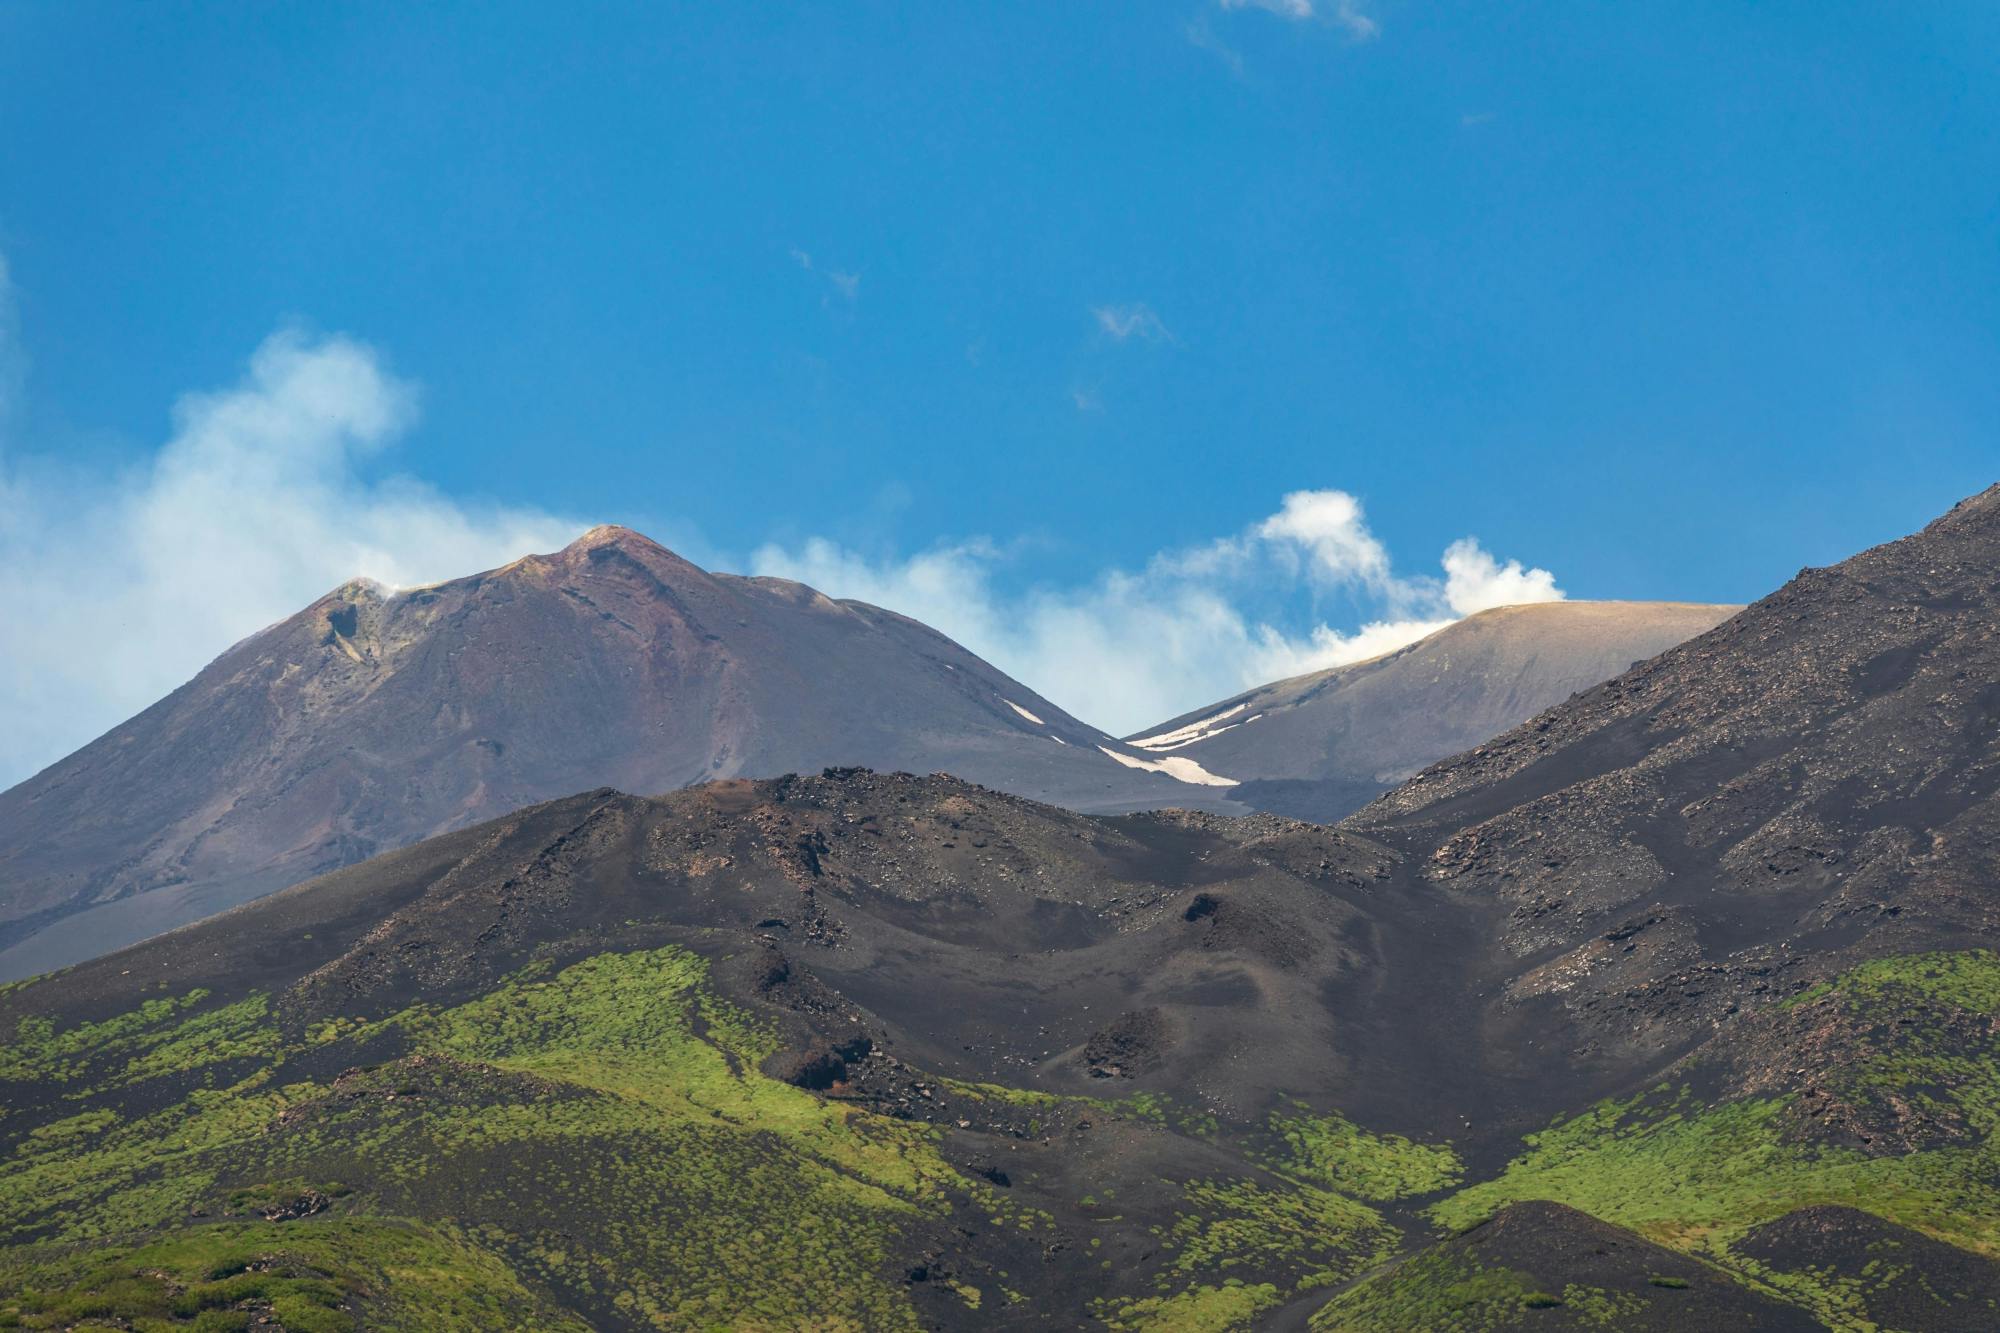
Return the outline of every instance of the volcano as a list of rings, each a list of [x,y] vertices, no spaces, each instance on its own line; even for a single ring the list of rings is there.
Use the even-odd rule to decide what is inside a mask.
[[[1741,607],[1667,602],[1559,602],[1495,608],[1475,614],[1384,656],[1274,682],[1167,721],[1128,738],[1133,747],[1154,755],[1183,757],[1239,782],[1231,796],[1255,808],[1323,822],[1338,820],[1426,766],[1478,744],[1714,626]]]
[[[985,785],[1084,810],[1177,806],[1237,810],[1227,783],[1187,760],[1161,761],[1081,722],[925,625],[877,607],[832,599],[795,582],[707,573],[627,528],[598,527],[561,551],[435,586],[397,591],[356,580],[230,649],[179,691],[0,797],[0,978],[92,956],[349,863],[533,803],[601,785],[648,794],[728,776],[769,776],[842,764],[924,773],[943,769]]]
[[[30,1328],[94,1317],[176,1328],[201,1316],[335,1328],[1016,1327],[1410,1329],[1992,1328],[2000,1299],[2000,956],[1994,953],[2000,487],[1908,538],[1799,578],[1725,622],[1388,793],[1339,826],[1191,811],[1082,815],[951,778],[860,771],[716,781],[650,798],[597,788],[416,843],[79,967],[0,989],[0,1310]]]

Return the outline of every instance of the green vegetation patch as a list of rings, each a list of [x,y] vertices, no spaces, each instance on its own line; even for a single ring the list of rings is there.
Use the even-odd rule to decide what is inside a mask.
[[[2000,1257],[2000,1048],[1990,1020],[2000,1009],[2000,955],[1980,950],[1885,959],[1858,967],[1790,1005],[1789,1018],[1849,1036],[1813,1093],[1869,1112],[1892,1112],[1908,1123],[1949,1126],[1952,1135],[1941,1144],[1895,1154],[1815,1140],[1800,1131],[1806,1094],[1794,1093],[1702,1105],[1687,1088],[1661,1088],[1634,1098],[1604,1103],[1524,1139],[1526,1150],[1494,1178],[1470,1186],[1427,1209],[1432,1220],[1451,1230],[1464,1230],[1513,1202],[1540,1198],[1564,1203],[1683,1251],[1703,1254],[1756,1284],[1832,1318],[1858,1318],[1857,1278],[1771,1271],[1732,1250],[1752,1228],[1810,1205],[1852,1206],[1988,1257]]]
[[[1056,1221],[1031,1194],[960,1174],[941,1155],[944,1131],[808,1092],[757,1072],[781,1042],[773,1027],[712,991],[705,960],[682,948],[665,948],[525,967],[472,1000],[285,1027],[263,994],[226,1002],[200,991],[156,997],[119,1016],[65,1028],[30,1017],[0,1046],[0,1246],[0,1291],[31,1291],[4,1318],[222,1328],[284,1307],[286,1327],[393,1326],[396,1254],[427,1255],[439,1281],[492,1292],[505,1306],[468,1307],[464,1325],[555,1327],[537,1301],[600,1325],[897,1330],[918,1326],[905,1267],[965,1225],[1029,1254],[1058,1239]],[[1394,1252],[1399,1238],[1374,1205],[1448,1189],[1461,1170],[1452,1149],[1370,1132],[1296,1105],[1250,1136],[1263,1155],[1179,1184],[1145,1219],[1157,1244],[1144,1272],[1111,1274],[1110,1286],[1138,1294],[1098,1306],[1117,1327],[1236,1328],[1300,1293],[1347,1281]],[[1224,1147],[1216,1120],[1155,1096],[1106,1101],[947,1081],[948,1091],[1033,1124],[1089,1115]],[[934,1282],[970,1314],[1013,1302],[1003,1274],[953,1274]],[[223,1272],[230,1245],[258,1250],[257,1266]]]
[[[1894,1102],[1965,1130],[1962,1142],[1896,1156],[1802,1140],[1792,1129],[1797,1093],[1700,1106],[1683,1087],[1602,1104],[1524,1140],[1528,1150],[1494,1179],[1476,1184],[1429,1209],[1435,1221],[1458,1230],[1524,1198],[1558,1200],[1682,1249],[1720,1250],[1759,1223],[1812,1204],[1849,1204],[1980,1253],[2000,1256],[2000,1154],[1993,1139],[2000,1122],[2000,1046],[1985,1019],[2000,1007],[2000,957],[1984,950],[1889,959],[1863,965],[1832,983],[1808,1004],[1828,1007],[1861,1036],[1855,1056],[1828,1075],[1829,1093],[1863,1106]]]
[[[1180,1206],[1172,1222],[1153,1229],[1168,1257],[1155,1297],[1099,1301],[1096,1312],[1110,1327],[1124,1329],[1230,1329],[1248,1327],[1256,1314],[1298,1294],[1346,1281],[1394,1253],[1399,1235],[1373,1207],[1328,1189],[1275,1175],[1269,1180],[1201,1180],[1182,1185]]]
[[[1258,1315],[1282,1303],[1283,1297],[1277,1287],[1267,1284],[1246,1284],[1232,1280],[1219,1285],[1198,1285],[1171,1296],[1146,1298],[1103,1309],[1099,1314],[1108,1328],[1125,1333],[1223,1333],[1251,1327]]]
[[[1913,1001],[1924,1006],[1943,1006],[1980,1014],[2000,1013],[2000,954],[1984,949],[1886,958],[1863,964],[1831,983],[1827,989],[1851,1007],[1892,1006]]]
[[[1372,1208],[1331,1191],[1310,1186],[1265,1186],[1253,1181],[1203,1181],[1184,1186],[1185,1211],[1160,1237],[1172,1251],[1171,1271],[1189,1275],[1228,1276],[1237,1268],[1261,1274],[1286,1273],[1294,1291],[1340,1282],[1393,1251],[1397,1235]]]
[[[1455,1151],[1447,1144],[1422,1144],[1398,1135],[1373,1135],[1338,1115],[1315,1116],[1301,1106],[1294,1111],[1274,1113],[1270,1126],[1286,1145],[1284,1159],[1274,1165],[1351,1196],[1381,1202],[1440,1192],[1459,1183],[1464,1169]]]
[[[1418,1328],[1433,1333],[1478,1333],[1522,1327],[1531,1311],[1561,1309],[1565,1326],[1614,1330],[1624,1326],[1643,1309],[1644,1301],[1629,1294],[1571,1284],[1558,1293],[1543,1289],[1533,1275],[1506,1267],[1487,1268],[1463,1249],[1433,1248],[1414,1256],[1401,1265],[1342,1292],[1312,1316],[1310,1328],[1348,1333],[1400,1333]]]
[[[447,1241],[501,1291],[547,1290],[569,1308],[661,1327],[914,1328],[917,1318],[892,1263],[914,1225],[940,1225],[954,1208],[975,1206],[1026,1232],[1045,1222],[953,1170],[938,1153],[939,1131],[827,1101],[756,1072],[777,1041],[771,1030],[710,992],[700,957],[674,948],[594,957],[562,970],[527,969],[471,1003],[416,1007],[376,1022],[322,1025],[287,1047],[263,997],[217,1007],[200,994],[150,1001],[131,1014],[62,1031],[39,1019],[22,1023],[0,1066],[44,1104],[38,1116],[0,1121],[0,1243],[12,1244],[8,1284],[49,1292],[12,1313],[24,1322],[110,1300],[126,1320],[235,1321],[240,1300],[287,1301],[301,1328],[338,1328],[364,1306],[372,1327],[386,1258],[365,1248],[298,1250],[313,1237],[440,1237],[451,1218],[479,1219]],[[261,1231],[289,1257],[269,1293],[181,1312],[196,1279],[148,1256],[164,1279],[121,1268],[140,1234],[249,1241]],[[286,1212],[294,1185],[333,1179],[353,1186],[329,1214],[187,1232],[190,1217]],[[358,1057],[401,1056],[333,1079],[286,1078],[289,1061],[310,1052],[316,1068],[337,1067],[345,1045]],[[81,1245],[102,1263],[55,1275],[45,1268],[50,1244]],[[92,1096],[112,1104],[50,1116],[63,1099]],[[252,1073],[228,1083],[214,1071],[253,1056]],[[524,1326],[485,1309],[463,1327]],[[331,1205],[312,1199],[290,1211],[316,1214]]]
[[[198,988],[177,997],[157,997],[113,1018],[59,1029],[43,1016],[24,1017],[0,1047],[0,1082],[39,1083],[76,1083],[94,1071],[104,1076],[92,1082],[101,1090],[234,1059],[272,1057],[280,1045],[265,999],[258,995],[231,1005],[200,1009],[211,993]]]
[[[450,1333],[516,1326],[579,1333],[587,1326],[527,1291],[505,1264],[445,1228],[375,1220],[337,1219],[283,1227],[243,1223],[192,1227],[142,1245],[83,1253],[23,1250],[0,1255],[0,1327],[42,1329],[81,1327],[128,1328],[144,1333],[168,1330],[229,1330],[271,1319],[296,1333],[343,1333],[358,1328]]]

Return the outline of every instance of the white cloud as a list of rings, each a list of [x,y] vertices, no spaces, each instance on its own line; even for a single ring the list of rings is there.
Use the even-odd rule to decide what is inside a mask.
[[[18,780],[164,696],[237,640],[296,611],[351,576],[408,586],[453,577],[563,545],[586,525],[547,513],[451,498],[380,463],[417,417],[417,396],[365,343],[283,330],[258,348],[235,386],[184,396],[173,410],[170,438],[141,464],[109,475],[41,453],[0,454],[0,786]],[[1137,572],[1114,570],[1059,586],[1010,591],[1002,586],[1008,551],[974,539],[907,557],[869,558],[823,538],[757,550],[750,567],[909,614],[938,628],[1078,716],[1118,733],[1130,732],[1268,680],[1377,656],[1487,606],[1562,598],[1550,572],[1496,559],[1469,537],[1446,548],[1438,575],[1401,576],[1353,495],[1325,490],[1289,493],[1274,513],[1235,534],[1160,551]],[[1345,628],[1295,608],[1335,589],[1364,607]],[[21,365],[0,267],[0,385]]]
[[[405,475],[368,476],[361,469],[413,423],[418,405],[413,387],[389,374],[372,348],[349,338],[284,331],[257,348],[240,383],[217,392],[187,394],[173,409],[171,438],[143,464],[109,476],[36,453],[0,460],[0,787],[27,775],[165,695],[233,643],[359,574],[393,586],[428,582],[502,564],[524,553],[560,548],[585,526],[540,512],[452,499]]]
[[[1379,35],[1379,24],[1352,0],[1338,0],[1331,17],[1334,23],[1345,30],[1354,41],[1368,41]]]
[[[1408,645],[1453,623],[1455,616],[1436,619],[1373,620],[1346,634],[1324,625],[1315,626],[1303,639],[1290,639],[1267,626],[1259,626],[1256,651],[1246,662],[1245,685],[1259,684],[1370,659]]]
[[[1222,61],[1232,74],[1240,78],[1245,74],[1245,63],[1241,55],[1215,35],[1205,18],[1199,18],[1184,26],[1184,33],[1188,41],[1197,48],[1209,51]]]
[[[1301,21],[1313,17],[1314,7],[1311,0],[1219,0],[1220,6],[1227,10],[1250,8],[1257,8],[1289,19]]]
[[[1120,305],[1104,305],[1092,307],[1091,313],[1102,331],[1113,339],[1122,342],[1134,337],[1146,340],[1172,340],[1173,336],[1155,312],[1145,302]]]
[[[861,279],[861,274],[836,269],[822,268],[816,265],[810,253],[793,246],[789,251],[790,256],[801,269],[824,278],[828,285],[844,300],[850,304],[858,298]]]
[[[1367,41],[1379,35],[1379,25],[1357,0],[1336,0],[1326,15],[1328,20],[1345,31],[1354,41]],[[1312,0],[1218,0],[1220,7],[1226,10],[1253,8],[1262,10],[1296,22],[1311,20],[1318,12]]]
[[[1257,526],[1257,535],[1290,553],[1295,550],[1309,555],[1308,568],[1317,579],[1336,585],[1355,585],[1382,592],[1390,587],[1389,553],[1367,528],[1359,500],[1349,494],[1335,490],[1295,492],[1284,496],[1280,510]]]
[[[1443,596],[1451,611],[1462,616],[1501,606],[1561,600],[1563,596],[1549,570],[1524,568],[1517,559],[1501,564],[1472,538],[1462,538],[1448,546],[1441,562],[1448,575]]]
[[[835,596],[879,604],[929,623],[1086,721],[1123,735],[1270,680],[1358,661],[1401,647],[1474,611],[1511,602],[1561,599],[1550,572],[1497,561],[1469,537],[1450,545],[1441,563],[1445,578],[1397,576],[1355,497],[1339,491],[1306,491],[1287,495],[1276,513],[1237,536],[1159,553],[1138,574],[1116,570],[1074,585],[1007,594],[996,583],[1007,553],[987,541],[946,546],[908,558],[869,558],[821,537],[789,549],[768,544],[751,558],[754,572],[795,579]],[[1319,623],[1288,630],[1247,608],[1291,593],[1338,586],[1362,596],[1379,610],[1348,631]]]

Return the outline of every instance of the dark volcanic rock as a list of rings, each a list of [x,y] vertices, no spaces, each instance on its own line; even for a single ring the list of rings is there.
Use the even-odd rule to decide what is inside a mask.
[[[1377,931],[1356,925],[1381,910],[1398,917],[1410,904],[1378,901],[1370,885],[1388,863],[1381,849],[1329,829],[1286,821],[1177,814],[1089,817],[944,779],[843,770],[824,776],[718,782],[652,799],[602,790],[551,802],[327,876],[65,974],[62,994],[99,990],[107,1006],[138,995],[150,976],[174,975],[177,985],[282,990],[303,1013],[468,995],[534,958],[685,936],[718,960],[715,978],[745,1000],[789,1014],[796,1036],[783,1075],[830,1084],[876,1044],[943,1074],[1088,1091],[1098,1086],[1078,1053],[1108,1024],[1110,1047],[1128,1052],[1127,1078],[1198,1101],[1256,1107],[1280,1089],[1302,1096],[1340,1084],[1340,1045],[1320,999],[1323,975],[1272,966],[1264,939],[1209,939],[1231,914],[1296,922],[1297,947],[1332,965],[1379,970]],[[1194,883],[1228,904],[1211,922],[1183,920]],[[1411,968],[1410,1012],[1434,1015],[1448,1002]],[[1229,1002],[1261,992],[1262,1006]]]
[[[1172,1042],[1166,1018],[1158,1008],[1123,1013],[1109,1025],[1092,1034],[1084,1049],[1083,1058],[1091,1076],[1101,1078],[1129,1078],[1157,1067]]]
[[[2000,487],[1964,502],[1918,534],[1799,577],[1722,625],[1459,757],[1434,766],[1353,817],[1346,826],[1407,849],[1430,881],[1505,912],[1501,943],[1527,967],[1510,986],[1515,1001],[1551,998],[1602,1027],[1667,1044],[1858,957],[1989,939],[2000,921],[2000,661]]]
[[[1274,1109],[1329,1104],[1351,1084],[1345,1051],[1367,1041],[1361,1007],[1328,1010],[1322,987],[1340,971],[1374,977],[1382,1008],[1439,1035],[1449,1066],[1474,1062],[1447,1022],[1452,1004],[1399,949],[1408,902],[1376,893],[1391,858],[1380,848],[1318,825],[1170,813],[1095,818],[1008,797],[954,780],[840,770],[810,777],[723,781],[650,799],[601,790],[537,806],[342,870],[112,955],[0,992],[0,1032],[77,1034],[103,1104],[171,1140],[181,1123],[173,1098],[229,1098],[254,1149],[229,1155],[283,1205],[334,1180],[359,1185],[359,1207],[543,1239],[515,1255],[526,1266],[552,1251],[601,1253],[695,1228],[677,1191],[690,1188],[709,1218],[802,1210],[819,1257],[910,1278],[922,1327],[992,1327],[987,1300],[1020,1327],[1075,1327],[1101,1298],[1140,1302],[1189,1281],[1160,1239],[1219,1209],[1252,1229],[1240,1272],[1290,1284],[1333,1263],[1359,1267],[1392,1232],[1365,1209],[1327,1204],[1263,1164]],[[9,1051],[0,1168],[15,1169],[14,1215],[54,1216],[62,1201],[25,1198],[18,1169],[42,1169],[40,1127],[77,1125],[83,1087],[70,1072],[27,1078],[28,1061],[67,1061],[60,1040]],[[1209,931],[1236,911],[1298,924],[1321,971],[1282,967]],[[607,1278],[555,1272],[547,1278],[593,1327],[642,1327],[630,1308],[592,1303]],[[844,1168],[861,1149],[904,1193],[884,1200],[894,1233],[855,1234],[857,1198],[881,1192]],[[132,1012],[177,1014],[178,1003],[200,1008],[136,1060],[89,1037],[132,1030]],[[630,1278],[683,1293],[714,1281],[712,1262]],[[576,976],[626,977],[615,1006],[591,1003]],[[817,1108],[755,1086],[758,1077],[782,1078],[822,1099]],[[641,1161],[656,1170],[642,1200],[616,1194]],[[1224,1122],[1256,1134],[1256,1161],[1218,1131]],[[1198,893],[1224,904],[1211,919],[1184,919]],[[1264,1200],[1281,1196],[1298,1212],[1263,1221]],[[726,1068],[687,1059],[724,1050]]]

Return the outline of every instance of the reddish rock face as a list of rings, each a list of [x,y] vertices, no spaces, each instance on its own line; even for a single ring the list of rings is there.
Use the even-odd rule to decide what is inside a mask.
[[[1226,792],[1115,764],[1096,747],[1118,744],[915,620],[780,580],[710,574],[628,529],[600,527],[557,553],[431,587],[392,592],[362,581],[342,586],[291,618],[238,644],[174,694],[64,761],[0,796],[0,978],[86,958],[346,864],[545,799],[605,785],[646,795],[726,776],[769,776],[838,764],[920,772],[946,770],[979,783],[1085,810],[1184,805],[1231,809]]]

